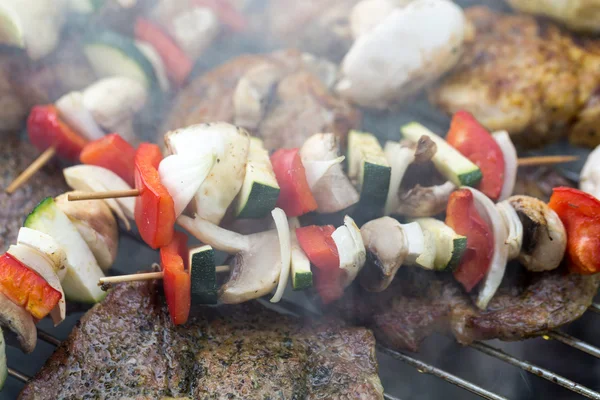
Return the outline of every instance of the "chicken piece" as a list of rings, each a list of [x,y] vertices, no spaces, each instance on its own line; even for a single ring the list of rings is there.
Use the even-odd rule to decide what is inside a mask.
[[[511,6],[520,11],[549,17],[563,24],[573,30],[585,32],[600,32],[600,0],[571,0],[567,1],[563,0],[506,0]]]
[[[360,0],[305,0],[301,1],[289,0],[269,0],[262,23],[266,28],[266,37],[271,38],[272,44],[279,47],[284,46],[298,48],[338,62],[346,54],[352,43],[352,36],[349,18],[352,8]]]
[[[474,40],[466,43],[463,57],[456,69],[433,90],[430,97],[431,101],[450,114],[462,109],[469,111],[490,130],[507,130],[519,146],[528,148],[540,146],[568,134],[573,143],[593,146],[600,143],[600,94],[598,90],[600,82],[600,52],[594,48],[599,44],[593,40],[576,40],[552,24],[541,24],[532,17],[521,15],[507,15],[494,12],[484,7],[475,7],[467,10],[466,15],[475,28]]]
[[[332,132],[343,141],[348,131],[358,127],[360,123],[360,114],[347,103],[330,94],[326,85],[315,75],[311,73],[315,64],[313,59],[297,51],[290,50],[264,55],[242,55],[198,78],[182,91],[175,102],[163,132],[176,129],[198,123],[219,121],[242,124],[246,128],[263,139],[265,147],[270,150],[283,147],[300,147],[307,138],[317,132]]]

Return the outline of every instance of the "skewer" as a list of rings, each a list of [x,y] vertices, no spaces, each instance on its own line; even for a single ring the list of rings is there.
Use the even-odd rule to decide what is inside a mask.
[[[565,163],[576,161],[580,158],[578,156],[560,155],[558,156],[540,156],[521,158],[518,159],[518,166],[534,166],[549,165]]]
[[[132,189],[130,190],[100,192],[81,193],[71,194],[68,195],[68,201],[76,201],[87,200],[104,199],[117,198],[132,197],[136,197],[140,195],[139,189]]]
[[[46,150],[31,164],[5,189],[6,193],[11,194],[15,191],[22,185],[25,183],[39,170],[56,154],[55,148],[51,147]]]
[[[160,272],[154,272],[134,274],[115,276],[108,277],[104,277],[99,279],[98,286],[102,286],[106,284],[112,284],[130,282],[144,281],[158,279],[163,279],[164,274],[161,270]],[[226,265],[216,266],[216,273],[228,273],[230,270],[230,266]]]

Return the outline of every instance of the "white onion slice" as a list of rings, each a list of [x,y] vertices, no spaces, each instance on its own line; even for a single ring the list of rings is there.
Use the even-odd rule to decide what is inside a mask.
[[[66,308],[65,295],[58,277],[54,271],[52,264],[45,255],[25,245],[11,245],[7,252],[30,269],[42,277],[50,286],[61,294],[61,298],[55,307],[51,310],[50,315],[55,326],[63,322],[66,316]]]
[[[341,163],[345,160],[345,156],[341,156],[334,159],[325,161],[303,161],[303,165],[305,169],[305,173],[308,184],[311,191],[319,181],[329,170],[333,166]]]
[[[286,288],[289,276],[291,261],[291,241],[288,221],[285,212],[279,208],[274,208],[271,213],[275,223],[280,244],[281,268],[278,285],[275,293],[269,302],[276,303],[280,301]]]
[[[250,240],[254,235],[247,236],[231,231],[222,228],[212,223],[197,216],[193,219],[185,215],[181,215],[177,220],[178,224],[181,226],[203,243],[211,245],[215,249],[231,254],[237,253],[250,250]]]
[[[70,92],[59,99],[55,104],[60,114],[60,117],[71,127],[87,139],[93,141],[101,138],[106,135],[96,122],[88,109],[84,105],[82,92]]]
[[[161,182],[166,188],[173,199],[176,217],[180,215],[192,200],[202,184],[210,172],[216,161],[216,155],[213,153],[192,156],[188,155],[171,155],[163,159],[159,165],[159,173]]]
[[[53,266],[54,271],[60,280],[61,281],[64,279],[67,271],[66,264],[67,261],[66,254],[64,250],[53,237],[42,232],[26,227],[21,227],[18,234],[17,240],[17,244],[27,246],[46,256],[48,260]]]
[[[468,189],[473,193],[475,206],[480,215],[492,231],[494,243],[494,248],[489,268],[482,285],[477,299],[476,304],[480,309],[485,310],[489,302],[495,294],[502,281],[505,271],[508,258],[508,247],[506,243],[508,235],[507,230],[501,217],[493,202],[485,195],[481,192],[470,187],[461,187]]]
[[[386,142],[384,149],[384,153],[387,160],[391,167],[391,172],[389,188],[385,205],[384,212],[385,217],[398,209],[399,204],[398,193],[401,183],[407,169],[414,160],[414,150],[404,146],[396,142]]]
[[[507,200],[496,204],[496,207],[500,214],[507,229],[508,235],[506,242],[508,246],[508,259],[512,260],[517,258],[521,250],[523,238],[523,225],[515,210]]]
[[[425,238],[421,227],[416,221],[411,223],[401,225],[404,232],[405,243],[403,244],[407,250],[407,255],[405,259],[405,264],[410,265],[416,264],[416,260],[425,250]]]
[[[504,183],[498,201],[502,201],[505,200],[512,195],[516,183],[518,164],[517,152],[515,147],[510,138],[510,136],[507,131],[500,131],[492,134],[493,138],[497,143],[502,151],[505,164]]]
[[[600,146],[597,147],[590,153],[584,166],[581,172],[579,188],[583,191],[592,195],[600,199]]]
[[[120,191],[132,189],[124,180],[110,170],[101,167],[89,165],[77,165],[63,170],[63,174],[68,185],[75,190],[93,192]],[[104,200],[113,211],[123,222],[127,230],[131,229],[129,219],[134,219],[135,199],[133,196],[128,198],[106,199]]]
[[[348,229],[356,246],[358,250],[357,258],[357,262],[359,266],[359,271],[363,267],[366,261],[366,251],[360,230],[353,219],[350,216],[346,215],[344,219],[344,224]]]
[[[148,60],[153,67],[160,87],[163,92],[169,91],[170,87],[170,83],[167,76],[166,69],[164,63],[162,59],[154,47],[150,44],[146,42],[142,41],[135,41],[135,45],[138,49]]]

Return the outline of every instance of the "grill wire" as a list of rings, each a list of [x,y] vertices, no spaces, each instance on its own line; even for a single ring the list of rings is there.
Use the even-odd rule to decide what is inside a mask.
[[[588,399],[600,400],[600,394],[588,388],[559,375],[551,371],[514,357],[485,343],[475,341],[470,347],[487,355],[495,358],[563,387]],[[382,352],[413,367],[422,373],[432,375],[488,400],[508,400],[507,398],[499,395],[466,380],[413,357],[403,352],[396,351],[378,344],[377,349]],[[567,334],[557,331],[551,331],[544,338],[551,338],[600,359],[600,349]],[[318,314],[292,302],[282,300],[278,309],[299,316],[305,315],[318,316]],[[44,331],[38,329],[38,338],[47,343],[54,346],[59,346],[61,341]],[[28,382],[30,378],[17,370],[8,367],[8,375],[24,383]],[[588,310],[600,314],[600,305],[592,304]],[[384,398],[388,400],[399,400],[401,399],[385,393]]]

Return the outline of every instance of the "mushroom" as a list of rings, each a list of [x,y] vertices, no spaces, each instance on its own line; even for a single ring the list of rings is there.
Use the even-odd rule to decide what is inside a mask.
[[[23,308],[14,303],[0,292],[0,325],[8,327],[16,335],[21,347],[25,353],[31,353],[35,348],[37,340],[37,332],[32,315]]]
[[[384,217],[371,221],[362,226],[360,230],[364,245],[367,251],[367,258],[366,263],[359,275],[361,285],[367,290],[373,292],[380,292],[386,289],[392,281],[398,269],[403,263],[408,255],[409,250],[406,244],[408,239],[402,226],[397,220],[389,217]]]
[[[566,251],[567,239],[565,229],[557,214],[542,201],[532,197],[526,196],[512,196],[507,200],[516,211],[523,226],[523,233],[522,246],[518,258],[519,260],[528,270],[536,272],[552,270],[558,267],[562,260]]]
[[[335,135],[331,133],[320,133],[312,136],[307,139],[300,151],[302,162],[308,175],[316,177],[309,182],[311,191],[317,203],[318,207],[317,211],[321,213],[334,213],[345,209],[359,202],[359,195],[340,165],[336,160],[338,160],[339,147]]]
[[[118,249],[118,230],[117,223],[110,209],[104,201],[93,200],[79,201],[68,201],[68,195],[76,192],[67,192],[55,198],[55,203],[69,218],[90,248],[102,270],[107,271],[113,264],[116,258]]]
[[[395,211],[397,214],[415,218],[418,217],[429,217],[437,215],[443,212],[447,205],[450,194],[457,188],[452,182],[448,181],[443,184],[434,186],[424,187],[417,185],[413,188],[399,194],[399,204]]]
[[[197,216],[193,218],[183,215],[178,218],[178,223],[185,229],[202,242],[210,245],[215,249],[235,255],[230,263],[231,271],[228,281],[219,289],[219,299],[227,304],[237,304],[258,298],[271,292],[277,286],[281,269],[281,254],[277,231],[273,230],[247,235],[242,235],[222,228]]]

